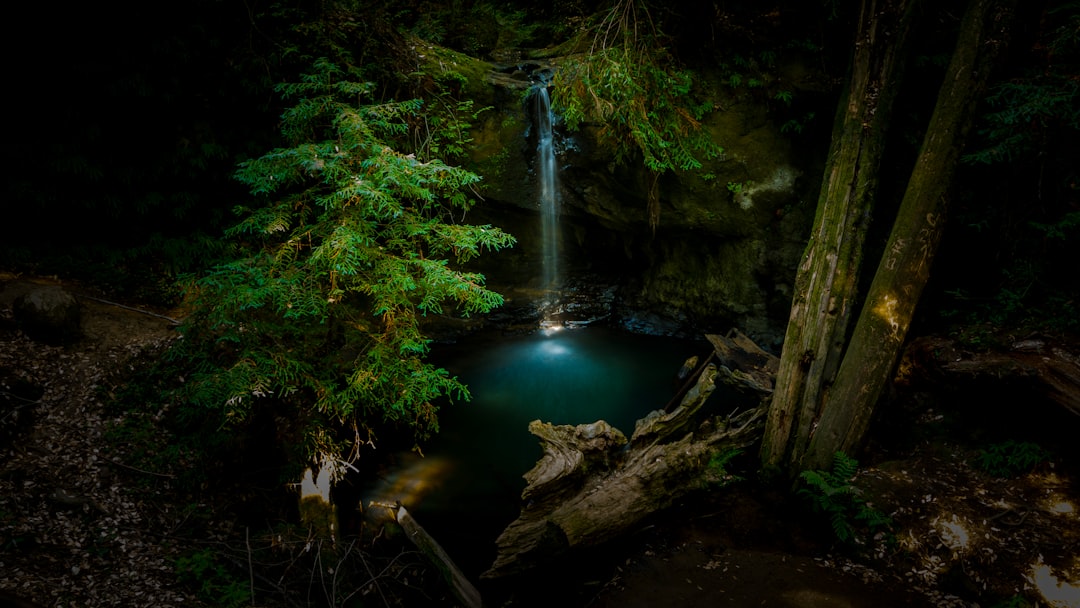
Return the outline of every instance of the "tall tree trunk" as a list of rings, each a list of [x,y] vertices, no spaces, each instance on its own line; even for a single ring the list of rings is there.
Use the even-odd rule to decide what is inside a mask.
[[[884,142],[893,102],[898,91],[905,45],[913,12],[914,0],[862,0],[848,87],[838,106],[828,164],[818,204],[812,235],[796,278],[795,293],[761,452],[764,469],[799,469],[796,459],[805,451],[822,401],[822,389],[832,380],[838,368],[853,309],[867,223],[871,214]]]
[[[836,450],[850,453],[862,443],[875,405],[897,366],[915,307],[929,277],[930,267],[945,227],[946,197],[964,141],[973,121],[973,114],[997,55],[1004,44],[1005,34],[1016,0],[971,0],[963,19],[956,46],[919,154],[888,241],[833,385],[827,391],[822,414],[802,463],[804,468],[827,468]]]

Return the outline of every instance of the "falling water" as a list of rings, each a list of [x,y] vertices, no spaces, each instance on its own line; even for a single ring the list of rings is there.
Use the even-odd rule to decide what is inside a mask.
[[[536,122],[538,145],[537,174],[540,187],[539,200],[542,222],[542,263],[541,288],[549,292],[547,305],[552,304],[553,292],[559,288],[558,247],[558,223],[559,207],[555,153],[553,141],[553,117],[546,83],[541,83],[533,96],[536,104]]]

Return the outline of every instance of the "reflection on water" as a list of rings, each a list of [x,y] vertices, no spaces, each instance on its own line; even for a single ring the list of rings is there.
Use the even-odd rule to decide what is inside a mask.
[[[663,407],[672,392],[672,380],[691,347],[684,342],[646,336],[635,336],[597,328],[584,328],[506,339],[490,344],[470,344],[459,346],[455,357],[445,365],[468,385],[473,398],[469,403],[450,407],[443,411],[448,429],[474,434],[468,426],[479,424],[489,431],[526,432],[528,422],[537,418],[557,424],[578,424],[604,419],[629,435],[635,420],[649,410]],[[452,424],[458,418],[469,422],[464,428]]]
[[[375,523],[393,518],[393,512],[397,501],[409,508],[422,503],[428,495],[440,491],[455,464],[445,456],[435,454],[423,456],[410,452],[399,456],[396,468],[384,475],[371,487],[366,490],[361,506],[370,522]]]

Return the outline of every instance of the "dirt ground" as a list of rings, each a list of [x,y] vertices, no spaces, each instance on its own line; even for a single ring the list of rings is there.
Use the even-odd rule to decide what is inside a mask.
[[[629,607],[666,606],[665,596],[684,606],[876,607],[939,606],[1080,606],[1077,552],[1080,530],[1075,511],[1059,512],[1064,504],[1077,505],[1075,492],[1064,498],[1062,478],[1050,472],[1019,483],[987,483],[963,464],[964,453],[927,454],[862,470],[859,485],[875,492],[874,507],[887,511],[894,521],[895,541],[853,550],[834,546],[818,524],[787,500],[742,490],[707,505],[694,505],[682,519],[660,526],[645,547],[633,555],[592,606]]]
[[[42,286],[61,284],[56,279],[0,276],[0,455],[0,589],[45,606],[166,606],[195,605],[192,593],[177,584],[172,561],[177,549],[163,541],[160,505],[142,501],[130,489],[131,475],[142,475],[105,454],[105,436],[113,419],[107,411],[101,389],[108,387],[109,377],[175,337],[171,323],[165,319],[82,297],[84,339],[66,347],[35,343],[18,329],[10,306],[19,295]],[[77,293],[78,286],[64,286]]]
[[[747,484],[662,514],[639,532],[580,571],[546,585],[573,584],[575,592],[563,595],[563,605],[630,608],[656,606],[902,607],[907,606],[1029,606],[1080,607],[1080,496],[1075,459],[1062,458],[1080,424],[1067,418],[1050,423],[1063,439],[1051,447],[1056,457],[1015,478],[995,478],[973,466],[980,447],[1000,434],[1002,410],[986,408],[987,430],[957,436],[958,404],[926,399],[913,390],[905,406],[883,422],[895,428],[871,447],[855,482],[866,500],[894,521],[891,533],[857,550],[842,550],[823,532],[829,529],[788,498]],[[46,346],[29,341],[12,319],[11,304],[17,295],[51,280],[0,275],[0,532],[0,590],[46,606],[201,606],[196,590],[177,581],[174,561],[181,548],[168,537],[180,509],[137,491],[137,480],[157,473],[133,468],[104,451],[108,429],[116,420],[101,390],[119,368],[136,366],[176,336],[168,311],[137,310],[82,297],[85,338],[69,346]],[[532,588],[509,593],[503,605],[525,606],[543,595]],[[965,404],[965,418],[979,404]]]

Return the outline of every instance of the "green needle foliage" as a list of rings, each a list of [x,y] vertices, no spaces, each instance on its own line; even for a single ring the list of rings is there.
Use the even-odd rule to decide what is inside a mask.
[[[421,330],[425,315],[483,313],[503,304],[502,296],[485,288],[485,277],[458,268],[480,253],[512,246],[514,238],[495,227],[459,223],[474,202],[469,195],[479,176],[423,154],[431,145],[408,152],[425,109],[422,100],[366,104],[372,85],[355,81],[355,74],[322,59],[299,82],[280,85],[278,91],[295,104],[282,116],[282,132],[289,145],[242,163],[235,176],[250,189],[257,204],[236,209],[242,220],[227,232],[245,245],[246,256],[220,266],[193,283],[190,295],[193,308],[174,358],[193,365],[179,396],[188,417],[203,421],[208,413],[225,428],[246,424],[262,411],[288,421],[290,438],[304,447],[292,457],[316,462],[339,457],[372,440],[384,424],[412,429],[418,441],[439,430],[433,401],[442,396],[467,400],[467,388],[445,371],[424,361],[430,343]]]
[[[576,130],[584,123],[593,122],[600,126],[599,140],[612,148],[616,164],[638,156],[653,175],[648,198],[650,223],[655,230],[659,217],[658,177],[668,170],[696,170],[702,167],[701,158],[714,159],[723,151],[701,127],[701,119],[712,106],[711,102],[694,103],[691,95],[692,74],[678,68],[674,59],[668,52],[643,0],[619,0],[592,28],[592,44],[588,52],[565,62],[555,76],[553,102],[570,130]]]

